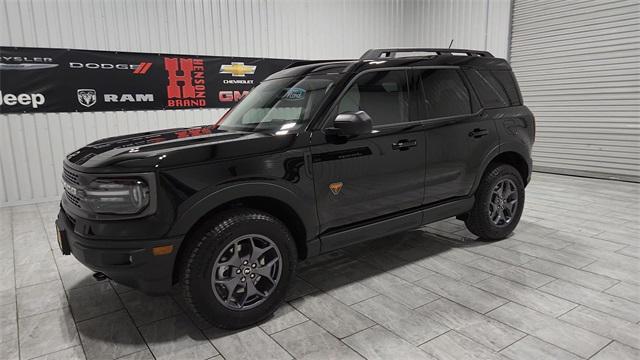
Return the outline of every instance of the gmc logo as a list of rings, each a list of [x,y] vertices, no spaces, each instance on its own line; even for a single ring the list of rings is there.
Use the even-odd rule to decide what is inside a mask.
[[[168,107],[206,107],[206,88],[204,66],[204,62],[202,59],[176,58],[164,58],[165,69],[168,74],[168,85],[167,87]]]
[[[219,91],[218,97],[219,101],[224,103],[229,102],[237,102],[241,100],[249,94],[249,91],[244,90],[246,91]]]

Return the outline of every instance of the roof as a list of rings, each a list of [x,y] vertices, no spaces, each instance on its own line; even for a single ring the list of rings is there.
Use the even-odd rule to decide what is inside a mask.
[[[301,76],[313,73],[334,73],[357,72],[374,68],[436,66],[456,66],[480,69],[511,70],[509,63],[504,59],[494,57],[489,52],[463,49],[403,48],[396,48],[392,49],[372,49],[365,52],[359,60],[320,60],[296,61],[287,68],[268,77],[268,79]],[[409,53],[433,53],[429,55],[420,55],[396,57],[398,53]]]

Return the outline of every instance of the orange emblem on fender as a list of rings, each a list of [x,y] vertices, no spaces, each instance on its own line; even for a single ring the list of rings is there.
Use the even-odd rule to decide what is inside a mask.
[[[334,182],[336,183],[331,183],[329,186],[329,188],[334,195],[338,195],[340,192],[343,186],[343,183],[341,182]]]

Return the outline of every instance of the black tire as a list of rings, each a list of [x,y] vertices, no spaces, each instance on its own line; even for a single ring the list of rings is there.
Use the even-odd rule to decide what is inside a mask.
[[[297,259],[296,245],[288,229],[280,220],[264,212],[251,209],[234,209],[219,214],[202,224],[187,241],[186,247],[181,256],[179,282],[185,302],[193,313],[216,327],[227,329],[238,329],[254,324],[271,315],[283,302],[290,282],[295,270]],[[262,302],[249,309],[229,309],[215,292],[212,284],[213,268],[222,252],[235,247],[232,243],[238,239],[250,234],[256,234],[270,239],[277,249],[282,260],[278,281]],[[243,280],[245,286],[249,285]]]
[[[465,224],[468,230],[483,240],[495,241],[504,239],[511,234],[517,225],[522,214],[525,198],[524,183],[520,174],[515,168],[508,164],[491,164],[483,176],[476,192],[475,204],[466,217]],[[496,205],[490,205],[495,196],[493,192],[497,185],[506,180],[507,184],[514,184],[517,197],[517,203],[515,207],[515,211],[511,214],[511,220],[507,223],[502,219],[503,224],[495,224],[490,215],[490,211]]]

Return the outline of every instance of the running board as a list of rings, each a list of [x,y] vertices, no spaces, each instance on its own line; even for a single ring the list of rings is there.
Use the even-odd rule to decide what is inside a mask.
[[[423,225],[431,223],[468,212],[473,206],[475,198],[471,197],[457,200],[429,207],[425,209],[379,221],[374,223],[364,225],[328,235],[320,236],[321,248],[322,253],[334,250],[372,239],[379,238],[389,235],[417,228]]]

